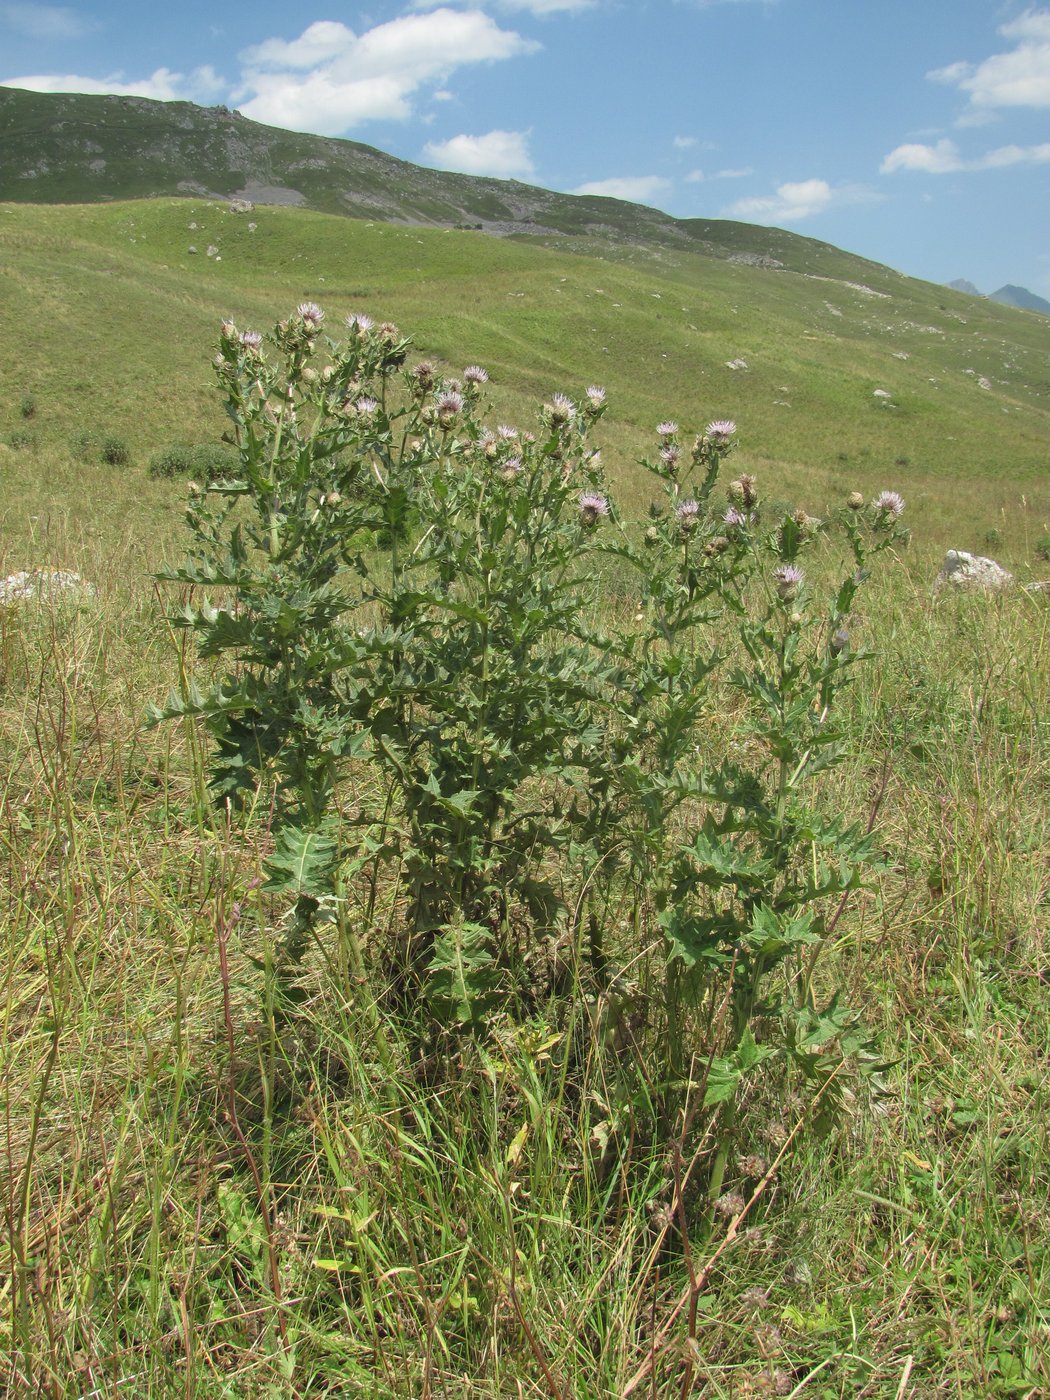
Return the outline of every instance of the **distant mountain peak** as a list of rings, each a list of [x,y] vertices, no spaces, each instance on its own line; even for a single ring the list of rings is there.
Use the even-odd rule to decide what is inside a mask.
[[[983,295],[973,283],[965,279],[957,279],[945,284],[951,289],[973,296],[981,296]]]
[[[1038,312],[1045,315],[1050,315],[1050,302],[1042,298],[1023,287],[1007,284],[990,294],[989,299],[998,303],[1026,310]]]

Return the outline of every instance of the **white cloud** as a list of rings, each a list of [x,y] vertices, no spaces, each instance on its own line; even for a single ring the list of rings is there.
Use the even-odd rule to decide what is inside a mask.
[[[620,177],[588,182],[574,189],[570,192],[577,195],[602,196],[638,203],[644,203],[671,187],[671,181],[658,176],[644,176],[640,177]]]
[[[971,107],[978,109],[994,109],[1018,107],[1050,108],[1050,10],[1029,9],[1015,20],[1001,26],[998,32],[1016,45],[1010,52],[995,54],[977,64],[960,61],[927,73],[931,80],[954,86],[968,95]]]
[[[806,181],[784,183],[777,188],[775,195],[744,198],[733,204],[727,212],[737,217],[764,223],[794,222],[824,211],[832,203],[833,191],[827,181],[815,178]]]
[[[934,146],[918,143],[910,143],[899,146],[889,153],[881,163],[880,170],[883,174],[893,173],[899,170],[920,170],[929,173],[944,173],[961,169],[962,163],[956,143],[944,138]]]
[[[494,0],[500,10],[515,12],[528,12],[539,17],[560,13],[573,13],[597,7],[601,0]],[[413,11],[427,10],[446,2],[446,0],[413,0],[409,7]],[[474,5],[479,0],[464,0],[468,6]]]
[[[25,37],[48,41],[78,39],[91,32],[96,26],[71,8],[27,3],[0,3],[0,24]]]
[[[424,149],[425,157],[440,168],[473,175],[485,175],[501,178],[510,178],[533,175],[534,169],[528,150],[528,133],[496,130],[477,136],[461,134],[442,142],[428,143]]]
[[[432,80],[442,84],[454,70],[467,64],[498,61],[539,50],[539,45],[510,30],[504,30],[479,10],[460,11],[444,6],[425,14],[407,15],[357,34],[335,20],[313,23],[295,40],[272,39],[243,51],[241,58],[246,67],[233,99],[247,117],[283,127],[335,135],[370,119],[406,119],[412,112],[412,98],[419,88]]]
[[[242,63],[251,69],[310,69],[330,60],[336,55],[351,51],[357,40],[355,33],[341,23],[332,21],[319,21],[310,25],[295,41],[272,38],[242,51],[239,56]]]
[[[737,201],[722,212],[728,216],[765,224],[782,224],[796,222],[822,213],[835,206],[871,202],[881,197],[860,185],[833,187],[824,179],[814,178],[809,180],[780,184],[773,195],[749,197]]]
[[[697,138],[693,136],[678,135],[673,138],[673,146],[677,149],[689,149],[697,144]]]
[[[903,170],[909,170],[935,174],[959,172],[973,172],[1004,168],[1021,164],[1042,164],[1050,162],[1050,143],[1025,147],[1014,145],[1001,146],[975,158],[964,158],[955,143],[943,138],[934,146],[915,143],[901,145],[887,155],[880,167],[881,173],[888,174]]]
[[[596,7],[597,0],[498,0],[500,8],[513,11],[527,11],[537,16],[542,16],[563,12],[576,12]]]
[[[3,80],[2,85],[42,92],[99,95],[137,96],[160,101],[188,101],[203,103],[213,101],[225,91],[226,85],[210,66],[204,66],[187,75],[160,68],[145,79],[125,81],[122,74],[99,80],[71,74],[28,75]]]
[[[703,170],[699,169],[694,170],[684,177],[687,183],[700,183],[710,180],[736,179],[748,177],[754,173],[753,168],[748,167],[744,168],[728,168],[719,170],[711,175],[706,175]]]

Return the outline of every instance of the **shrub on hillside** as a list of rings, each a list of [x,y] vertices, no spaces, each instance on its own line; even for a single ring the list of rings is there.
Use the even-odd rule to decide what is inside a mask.
[[[148,472],[151,477],[158,478],[187,477],[209,482],[231,478],[236,475],[239,458],[236,450],[224,444],[208,443],[193,444],[171,444],[154,453],[149,461]]]
[[[102,462],[108,465],[123,466],[130,464],[130,452],[125,440],[116,435],[108,434],[102,438],[100,446],[100,455]]]

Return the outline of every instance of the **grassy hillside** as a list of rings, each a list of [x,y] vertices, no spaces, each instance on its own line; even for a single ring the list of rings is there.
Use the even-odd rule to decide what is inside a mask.
[[[0,422],[10,539],[21,533],[20,508],[71,510],[81,521],[98,509],[65,489],[84,469],[67,458],[74,439],[117,434],[131,447],[132,500],[121,508],[106,489],[104,513],[168,511],[174,492],[143,480],[149,453],[173,441],[213,439],[223,428],[207,362],[221,316],[264,329],[305,297],[321,302],[336,328],[351,309],[394,320],[413,336],[418,350],[456,367],[477,359],[490,370],[497,412],[520,415],[539,396],[601,382],[611,396],[605,451],[628,499],[642,488],[632,464],[651,444],[652,425],[670,413],[691,430],[713,417],[735,417],[745,458],[773,497],[802,500],[816,512],[849,489],[892,486],[904,492],[931,557],[946,543],[983,548],[986,535],[1009,563],[1024,563],[1050,515],[1046,446],[1050,436],[1050,333],[1044,319],[952,293],[786,235],[771,235],[774,249],[799,267],[772,269],[697,253],[595,244],[588,253],[459,231],[385,225],[272,206],[239,215],[217,200],[165,199],[89,207],[9,205],[0,208],[0,297],[10,338],[0,364]]]
[[[697,223],[691,243],[555,234],[511,238],[168,195],[128,203],[0,205],[0,573],[52,562],[79,570],[94,591],[0,606],[0,1391],[19,1400],[231,1400],[449,1400],[812,1397],[830,1400],[1032,1399],[1050,1393],[1047,967],[1050,641],[1045,594],[930,597],[928,582],[946,543],[989,551],[1014,567],[1047,571],[1034,546],[1050,529],[1050,334],[1044,319],[929,286],[788,233]],[[406,585],[379,628],[387,566],[375,567],[345,616],[286,588],[290,552],[227,612],[203,608],[239,677],[289,657],[306,669],[266,693],[341,761],[332,803],[340,882],[302,942],[293,883],[264,888],[290,783],[237,814],[206,800],[215,744],[193,718],[145,730],[146,705],[206,685],[216,658],[179,628],[208,587],[154,585],[150,568],[185,551],[187,484],[148,476],[150,453],[174,442],[215,442],[225,426],[210,364],[222,316],[263,331],[306,299],[319,302],[336,337],[350,311],[394,320],[444,368],[487,367],[493,422],[535,427],[537,400],[605,385],[610,409],[593,431],[624,515],[643,518],[654,483],[637,465],[670,415],[691,435],[716,416],[739,422],[733,470],[754,470],[763,496],[822,514],[851,490],[902,492],[912,547],[883,553],[844,620],[822,594],[827,576],[857,577],[827,533],[806,542],[802,591],[768,568],[793,538],[787,521],[746,590],[693,598],[695,581],[734,556],[737,525],[704,548],[671,508],[660,519],[670,570],[666,593],[587,591],[586,610],[564,603],[572,643],[517,649],[543,607],[561,608],[566,575],[523,554],[489,626],[497,549],[471,548],[473,523],[505,533],[485,461],[427,463],[421,495],[459,502],[453,526],[385,539]],[[506,860],[462,928],[520,954],[495,1011],[469,1034],[418,1009],[397,970],[412,956],[410,911],[436,870],[491,857],[505,842],[542,866],[498,911]],[[451,840],[434,803],[400,810],[407,779],[385,777],[391,686],[362,682],[361,655],[408,688],[412,734],[428,736],[417,796],[444,763],[463,774],[441,811],[469,819],[482,775],[528,750],[535,764],[497,841]],[[686,1003],[676,999],[664,931],[687,902],[738,920]],[[302,518],[345,541],[324,511],[358,509],[353,489],[311,482]],[[767,924],[793,889],[807,911],[783,965]],[[575,483],[556,458],[548,468],[568,504],[549,536],[580,542]],[[460,554],[439,588],[418,557],[449,539]],[[860,888],[833,883],[856,842],[870,847]],[[707,1103],[714,1060],[740,1087]],[[829,731],[830,681],[858,661],[854,684],[836,696]],[[797,1027],[797,1060],[761,1059]],[[863,1013],[863,1036],[836,1016],[837,996]],[[622,795],[589,830],[588,814],[611,788]],[[248,622],[269,645],[247,653]]]

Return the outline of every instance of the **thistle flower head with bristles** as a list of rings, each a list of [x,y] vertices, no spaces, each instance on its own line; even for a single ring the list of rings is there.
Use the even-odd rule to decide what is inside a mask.
[[[460,413],[464,406],[464,401],[461,393],[457,389],[448,388],[438,394],[435,404],[439,419],[443,421],[450,419]]]
[[[592,492],[583,492],[579,498],[580,519],[583,525],[588,528],[595,526],[601,519],[607,517],[609,513],[609,503],[606,497],[598,493]]]
[[[575,410],[572,400],[567,396],[561,393],[555,393],[543,407],[542,414],[543,420],[553,427],[560,427],[569,423]]]
[[[669,420],[659,423],[656,427],[656,432],[659,437],[663,439],[669,438],[675,436],[678,432],[678,424]]]
[[[731,501],[749,511],[758,503],[757,486],[754,476],[743,472],[740,477],[730,483],[727,490]]]
[[[712,446],[717,449],[724,449],[729,443],[736,430],[736,423],[732,420],[715,420],[707,424],[705,431],[705,435]]]
[[[892,520],[898,519],[904,510],[905,504],[901,494],[891,490],[885,490],[878,495],[872,503],[874,509]]]
[[[699,503],[694,499],[686,499],[678,503],[675,510],[676,519],[680,530],[684,534],[693,533],[699,521],[700,509]]]
[[[786,563],[778,566],[773,572],[773,577],[779,597],[784,601],[790,601],[794,599],[804,581],[804,572],[795,565]]]
[[[463,372],[463,379],[466,385],[470,386],[479,387],[489,381],[489,375],[481,366],[475,365],[470,365],[465,368]]]
[[[297,308],[297,313],[303,323],[307,333],[314,333],[319,329],[325,314],[317,304],[312,302],[303,302]]]
[[[350,331],[363,335],[373,328],[374,322],[372,318],[366,314],[360,313],[352,313],[346,317],[346,325]]]

